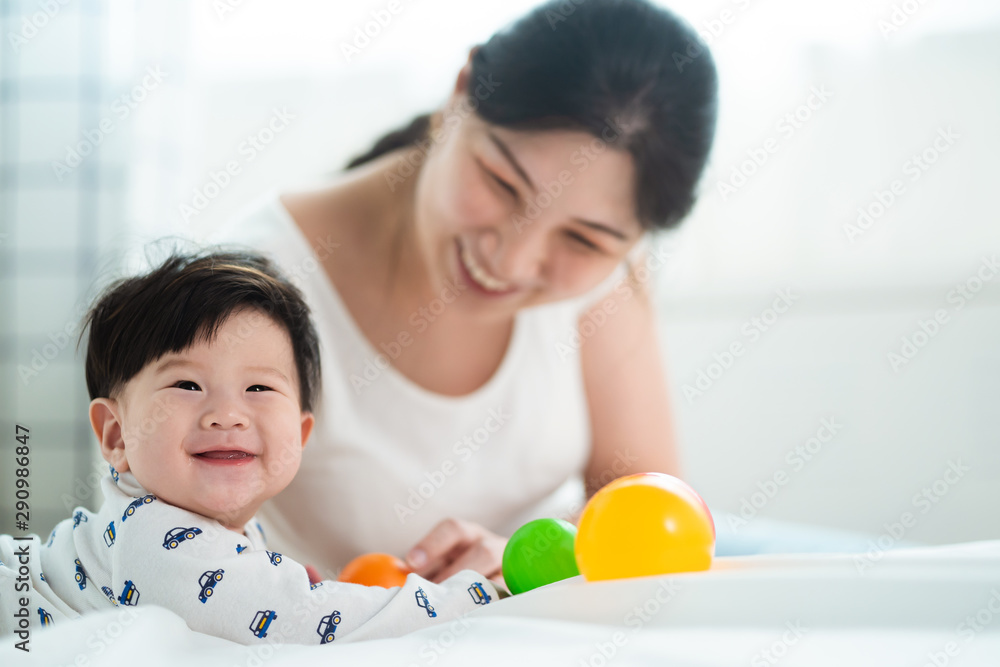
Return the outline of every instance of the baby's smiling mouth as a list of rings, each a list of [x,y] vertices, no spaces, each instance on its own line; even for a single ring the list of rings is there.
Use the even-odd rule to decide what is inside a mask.
[[[240,460],[253,458],[256,456],[240,450],[213,450],[196,454],[195,456],[208,459],[217,460]]]

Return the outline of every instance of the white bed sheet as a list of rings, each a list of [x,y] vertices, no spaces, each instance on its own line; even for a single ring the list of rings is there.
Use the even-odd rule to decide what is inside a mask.
[[[317,646],[274,645],[244,646],[190,631],[179,616],[156,606],[101,612],[33,633],[30,655],[14,649],[12,636],[2,638],[0,665],[165,665],[189,667],[228,665],[496,665],[512,663],[603,667],[612,665],[769,666],[877,665],[882,666],[1000,666],[1000,541],[889,551],[871,558],[846,554],[780,555],[718,558],[709,572],[595,583],[573,579],[492,604],[464,618],[398,638]]]

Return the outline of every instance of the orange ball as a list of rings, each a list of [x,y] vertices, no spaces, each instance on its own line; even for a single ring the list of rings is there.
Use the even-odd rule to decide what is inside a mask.
[[[408,575],[412,572],[401,559],[391,555],[382,553],[370,553],[359,556],[346,565],[338,576],[338,581],[386,588],[403,586]]]

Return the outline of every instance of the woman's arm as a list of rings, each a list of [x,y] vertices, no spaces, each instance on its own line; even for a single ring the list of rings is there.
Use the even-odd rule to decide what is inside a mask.
[[[592,313],[602,312],[606,317],[590,337],[582,337],[581,355],[585,389],[590,413],[592,436],[592,451],[584,476],[588,497],[613,479],[632,473],[654,471],[680,476],[671,406],[658,341],[655,309],[648,280],[644,283],[632,274],[622,280],[607,297],[595,303],[581,318],[581,323]],[[636,263],[646,262],[643,254]],[[598,322],[603,319],[597,316],[590,322]]]

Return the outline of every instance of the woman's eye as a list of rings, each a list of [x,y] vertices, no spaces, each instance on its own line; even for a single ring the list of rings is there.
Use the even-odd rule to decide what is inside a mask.
[[[494,172],[490,169],[486,167],[484,163],[477,159],[477,162],[482,170],[494,181],[501,187],[517,199],[518,195],[517,189],[511,184],[501,178]]]
[[[582,245],[592,250],[600,250],[599,246],[598,246],[590,241],[585,237],[577,233],[572,231],[568,231],[567,234],[568,236]]]
[[[188,385],[193,386],[195,391],[201,388],[198,385],[192,381],[179,381],[172,386],[182,388],[183,385]]]
[[[516,188],[507,182],[497,176],[493,173],[489,172],[490,176],[503,188],[509,192],[512,196],[517,197],[518,195]]]
[[[253,385],[246,390],[250,392],[258,393],[262,391],[272,391],[272,388],[262,385]]]

